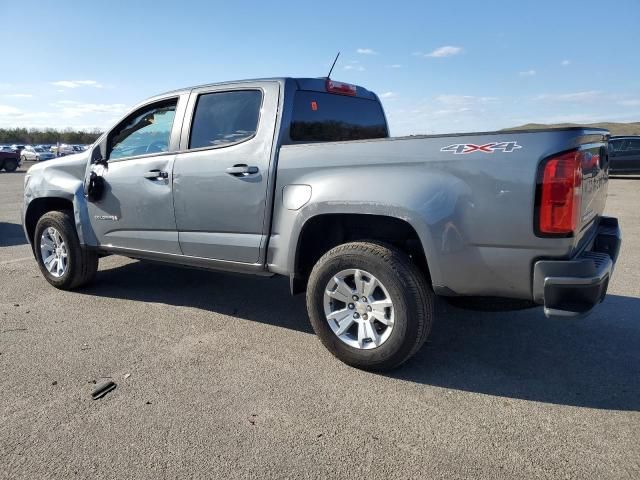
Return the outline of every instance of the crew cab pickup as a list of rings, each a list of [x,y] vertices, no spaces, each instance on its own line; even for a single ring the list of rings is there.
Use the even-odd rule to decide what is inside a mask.
[[[390,138],[386,119],[378,97],[368,89],[327,79],[279,78],[206,85],[169,92],[144,101],[100,137],[86,152],[31,167],[25,178],[23,226],[42,273],[51,285],[65,290],[81,287],[94,279],[100,257],[111,254],[178,265],[251,274],[289,276],[292,293],[305,293],[311,324],[324,345],[341,360],[356,367],[375,370],[392,368],[404,362],[422,346],[431,328],[436,296],[513,299],[543,306],[547,316],[577,316],[587,313],[604,298],[621,243],[617,219],[603,216],[608,184],[608,131],[588,128],[477,133]]]

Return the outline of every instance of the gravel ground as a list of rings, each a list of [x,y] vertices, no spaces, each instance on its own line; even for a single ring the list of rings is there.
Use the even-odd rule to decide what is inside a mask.
[[[467,312],[441,303],[432,335],[423,349],[401,369],[383,376],[346,367],[328,354],[310,330],[302,296],[290,297],[286,278],[264,279],[173,268],[116,257],[103,258],[95,285],[77,292],[61,292],[46,284],[23,237],[19,218],[23,173],[0,174],[0,478],[321,478],[630,478],[640,477],[640,177],[611,180],[607,212],[620,218],[624,236],[623,250],[606,300],[590,317],[580,320],[547,320],[539,309],[505,313]],[[99,401],[90,399],[95,380],[112,379],[119,386]]]

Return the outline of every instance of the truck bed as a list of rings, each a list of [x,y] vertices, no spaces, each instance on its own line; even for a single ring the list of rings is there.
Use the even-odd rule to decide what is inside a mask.
[[[314,209],[331,213],[337,204],[356,213],[392,215],[410,222],[418,234],[426,252],[433,284],[438,293],[448,295],[486,295],[519,298],[531,297],[532,264],[536,258],[568,258],[587,243],[603,210],[606,197],[606,172],[601,168],[585,173],[580,231],[576,236],[565,238],[542,238],[534,233],[534,219],[539,167],[544,158],[579,147],[600,151],[606,146],[607,130],[570,127],[561,129],[506,131],[397,137],[369,140],[282,146],[279,153],[276,191],[289,184],[312,184]],[[273,233],[276,235],[302,221],[303,212],[289,212],[276,203]],[[284,257],[272,251],[273,265],[277,270]]]

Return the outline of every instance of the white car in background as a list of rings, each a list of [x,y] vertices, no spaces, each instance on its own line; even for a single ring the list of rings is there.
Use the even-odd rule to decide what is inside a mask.
[[[55,154],[42,148],[38,146],[36,147],[28,145],[21,151],[20,157],[22,162],[29,161],[42,161],[51,159],[55,158]]]

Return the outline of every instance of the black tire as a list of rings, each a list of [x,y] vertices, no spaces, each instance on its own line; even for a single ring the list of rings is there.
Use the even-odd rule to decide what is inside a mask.
[[[95,277],[98,265],[98,256],[94,251],[82,247],[79,242],[73,219],[72,211],[50,211],[42,216],[36,225],[33,242],[35,253],[40,270],[47,281],[55,287],[64,290],[70,290],[89,284]],[[43,231],[50,227],[55,228],[60,234],[67,248],[67,269],[60,277],[56,277],[49,272],[45,266],[41,252],[41,241]]]
[[[17,170],[18,166],[18,161],[15,159],[5,159],[4,163],[4,167],[5,171],[9,172],[13,172]]]
[[[307,287],[306,299],[308,312],[313,329],[327,349],[335,356],[346,364],[365,370],[380,371],[392,369],[400,365],[417,352],[427,339],[432,323],[435,296],[424,275],[405,253],[389,245],[370,242],[352,242],[335,247],[320,258],[312,270]],[[359,349],[346,344],[336,336],[328,324],[325,316],[323,303],[325,290],[332,277],[342,270],[354,268],[363,269],[380,280],[387,290],[393,302],[395,318],[393,328],[387,340],[379,346],[371,349]]]

